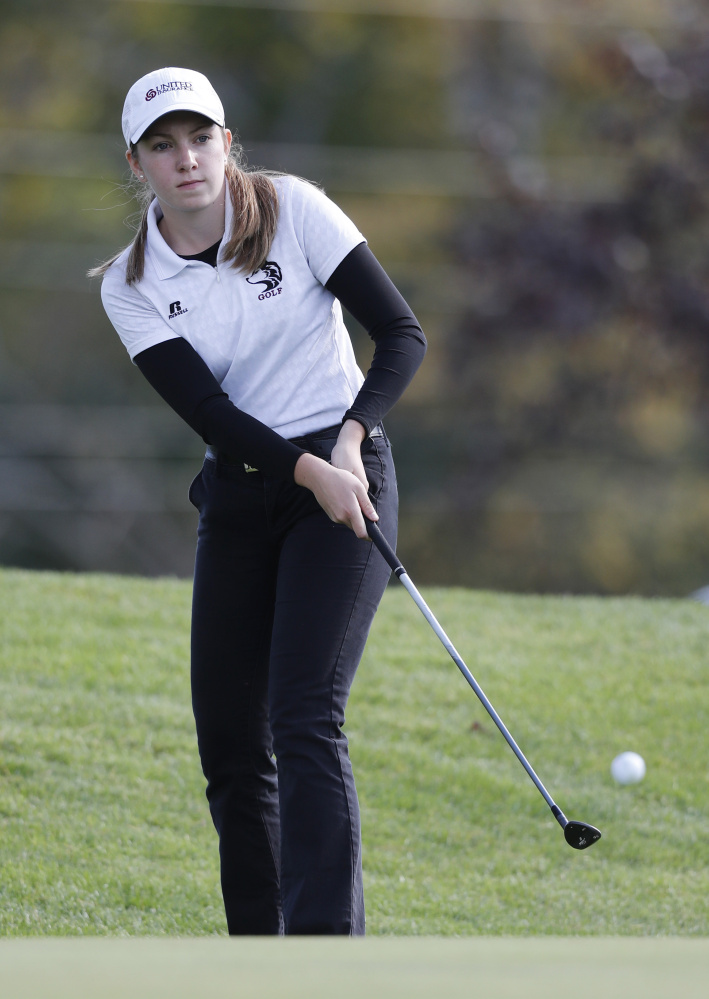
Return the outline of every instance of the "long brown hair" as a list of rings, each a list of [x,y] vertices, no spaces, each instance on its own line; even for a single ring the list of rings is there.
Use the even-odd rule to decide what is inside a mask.
[[[251,274],[262,266],[268,255],[276,230],[278,219],[278,202],[277,193],[271,177],[278,174],[262,171],[251,171],[246,168],[242,147],[233,140],[225,168],[228,189],[233,208],[232,225],[222,257],[238,270]],[[129,245],[130,251],[126,271],[126,283],[130,286],[143,278],[148,226],[148,213],[155,196],[150,187],[142,183],[136,188],[132,183],[131,190],[141,206],[135,236]],[[122,253],[123,249],[87,272],[90,278],[102,276]],[[131,152],[137,158],[137,146],[131,145]]]

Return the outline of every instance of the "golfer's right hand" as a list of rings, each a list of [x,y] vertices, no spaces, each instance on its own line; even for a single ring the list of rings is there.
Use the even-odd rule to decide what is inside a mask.
[[[367,493],[366,488],[357,476],[346,470],[334,467],[323,460],[308,453],[303,453],[295,465],[294,479],[296,483],[311,490],[319,504],[333,522],[347,525],[361,539],[368,540],[364,517],[374,521],[378,520],[378,515]]]

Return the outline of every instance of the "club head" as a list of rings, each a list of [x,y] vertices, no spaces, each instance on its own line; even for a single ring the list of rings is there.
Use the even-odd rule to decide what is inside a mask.
[[[568,821],[564,828],[564,835],[568,844],[575,849],[580,850],[588,848],[601,838],[601,832],[596,828],[592,826],[581,822],[573,821]]]

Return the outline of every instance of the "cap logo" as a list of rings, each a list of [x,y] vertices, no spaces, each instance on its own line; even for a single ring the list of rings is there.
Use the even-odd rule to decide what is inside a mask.
[[[190,82],[173,81],[150,89],[145,96],[145,101],[151,101],[157,96],[170,91],[188,90],[193,91],[193,84]]]

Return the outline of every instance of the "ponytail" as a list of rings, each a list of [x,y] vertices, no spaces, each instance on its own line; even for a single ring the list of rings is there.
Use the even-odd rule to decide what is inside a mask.
[[[250,275],[263,266],[274,238],[278,220],[278,203],[276,189],[269,175],[264,172],[247,172],[240,166],[240,151],[235,155],[231,153],[226,166],[227,184],[233,207],[233,222],[222,256],[238,270]]]
[[[233,142],[226,164],[227,189],[233,206],[232,224],[223,253],[223,259],[231,263],[234,268],[250,275],[263,266],[275,236],[278,219],[278,202],[277,193],[271,177],[278,174],[262,171],[248,171],[244,162],[242,147]],[[131,191],[142,204],[135,235],[129,246],[130,250],[126,270],[126,283],[131,286],[143,278],[148,228],[148,214],[155,195],[144,183],[135,188],[131,185]],[[86,273],[89,278],[101,277],[125,250],[121,250]],[[131,152],[137,158],[137,147],[131,146]]]
[[[141,280],[144,272],[145,254],[145,247],[147,242],[148,224],[148,214],[153,198],[143,206],[136,234],[130,246],[130,253],[128,259],[126,271],[126,283],[131,285]]]

